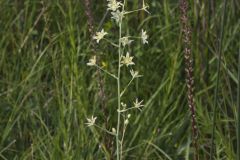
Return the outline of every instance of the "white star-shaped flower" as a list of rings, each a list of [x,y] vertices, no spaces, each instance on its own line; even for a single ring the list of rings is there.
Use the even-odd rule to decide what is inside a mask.
[[[98,117],[94,117],[92,116],[91,118],[87,118],[87,123],[86,123],[88,126],[89,127],[94,125],[97,118]]]
[[[122,3],[118,2],[115,0],[106,0],[108,1],[108,5],[106,6],[108,6],[108,10],[116,11],[117,9],[121,7]]]
[[[129,38],[127,37],[122,37],[120,40],[120,41],[124,48],[127,44],[128,45],[130,44],[134,41],[133,40],[129,40]]]
[[[130,73],[133,79],[134,78],[142,77],[143,76],[138,74],[140,73],[138,71],[134,71],[132,68],[130,71]]]
[[[103,30],[105,29],[100,30],[102,31],[96,33],[96,35],[92,38],[95,39],[97,42],[98,44],[100,40],[104,38],[104,36],[108,34],[108,33]]]
[[[121,22],[124,16],[124,12],[121,12],[118,10],[114,12],[111,12],[112,16],[111,18],[115,20],[117,23]]]
[[[134,58],[129,55],[129,52],[127,52],[126,56],[122,56],[122,61],[121,62],[122,64],[127,66],[128,67],[129,65],[133,65],[136,64],[132,61],[133,59]]]
[[[147,38],[148,40],[148,36],[146,32],[146,30],[145,32],[142,28],[141,35],[142,43],[145,44],[147,43],[148,44]]]
[[[89,58],[89,63],[88,61],[87,66],[95,66],[96,64],[96,56],[93,56],[90,60]]]
[[[134,103],[134,108],[136,108],[140,110],[141,110],[141,107],[145,106],[142,104],[143,100],[139,102],[137,97]]]

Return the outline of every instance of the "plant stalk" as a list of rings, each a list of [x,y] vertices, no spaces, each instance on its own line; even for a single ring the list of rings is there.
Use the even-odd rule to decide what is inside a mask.
[[[122,26],[122,22],[120,22],[119,25],[119,42],[118,47],[119,45],[118,50],[118,68],[117,85],[117,90],[118,94],[117,92],[118,98],[118,110],[121,110],[121,86],[120,82],[121,76],[121,40],[120,42],[122,31],[121,32]],[[120,112],[116,112],[118,113],[117,128],[116,135],[116,139],[117,155],[117,160],[120,160],[121,158],[120,152],[121,154],[119,143],[119,139],[120,123],[120,118],[121,114]]]
[[[191,123],[192,131],[192,143],[195,150],[194,159],[197,160],[199,159],[198,148],[198,131],[196,121],[196,113],[195,109],[196,109],[194,98],[194,80],[193,60],[191,46],[191,28],[189,24],[188,13],[188,4],[187,0],[180,0],[181,21],[182,25],[183,38],[184,46],[185,69],[186,75],[186,82],[188,91],[187,95],[188,99],[188,104],[191,114],[191,119],[192,125]]]

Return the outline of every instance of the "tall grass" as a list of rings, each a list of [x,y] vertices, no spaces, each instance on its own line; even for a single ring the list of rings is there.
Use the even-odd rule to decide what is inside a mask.
[[[218,60],[217,69],[217,73],[216,86],[214,94],[214,103],[213,118],[212,133],[211,146],[211,150],[210,159],[212,160],[214,157],[214,146],[215,132],[216,122],[217,108],[219,101],[219,97],[218,97],[220,78],[222,58],[222,46],[223,36],[225,24],[225,17],[227,1],[225,0],[224,2],[223,15],[221,21],[221,25],[219,38],[217,40],[218,45],[217,46]]]
[[[100,105],[98,90],[97,71],[86,66],[88,59],[93,53],[89,47],[90,39],[84,7],[82,1],[40,1],[24,0],[9,1],[0,1],[0,38],[0,155],[1,159],[105,159],[110,158],[109,151],[104,144],[104,132],[95,132],[86,127],[86,118],[92,114],[98,116],[99,124],[104,124],[105,118]],[[193,149],[191,145],[191,131],[187,103],[181,38],[180,29],[178,1],[146,1],[150,7],[150,16],[143,12],[128,17],[125,22],[129,27],[124,29],[136,36],[144,28],[149,32],[149,46],[143,46],[136,42],[131,50],[136,56],[138,62],[135,66],[144,76],[129,87],[123,100],[127,103],[134,98],[136,92],[145,102],[145,109],[140,113],[136,111],[132,113],[133,120],[124,139],[123,153],[125,159],[193,159]],[[212,124],[214,100],[214,91],[216,87],[217,73],[218,50],[216,30],[220,30],[222,25],[219,21],[223,14],[224,1],[189,1],[190,8],[189,15],[192,28],[192,51],[194,59],[195,94],[196,110],[199,133],[199,159],[209,159],[212,131]],[[224,32],[222,39],[222,57],[218,91],[218,107],[215,122],[215,159],[237,159],[236,117],[237,95],[236,87],[238,83],[238,57],[240,33],[239,8],[239,0],[230,0],[226,6]],[[110,19],[110,13],[106,13],[106,1],[100,0],[92,0],[91,6],[97,31],[99,25],[106,30],[117,34],[115,27],[105,19]],[[116,102],[116,93],[112,92],[112,87],[116,82],[104,74],[103,76],[105,92],[107,97],[106,106],[110,120],[107,127],[111,128],[117,123]],[[116,62],[112,47],[103,44],[102,50],[96,49],[106,70],[112,68],[111,62]],[[130,1],[126,2],[129,9],[138,8],[138,1]],[[128,83],[129,77],[122,71],[122,83]],[[114,159],[117,153],[112,152]],[[110,150],[115,150],[115,145]],[[115,143],[114,139],[110,142]],[[209,20],[205,18],[209,16]]]
[[[237,160],[239,160],[240,158],[240,49],[239,51],[238,66],[238,86],[237,90],[238,88],[237,95],[237,121],[236,126],[237,124],[236,128],[237,132],[236,131],[237,135]]]

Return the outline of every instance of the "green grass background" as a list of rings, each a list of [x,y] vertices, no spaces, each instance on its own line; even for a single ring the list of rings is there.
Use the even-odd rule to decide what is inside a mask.
[[[93,115],[97,116],[97,124],[104,126],[104,114],[100,106],[101,99],[98,98],[98,82],[95,69],[86,66],[87,61],[93,54],[89,46],[91,38],[88,30],[87,21],[82,0],[41,0],[0,0],[0,115],[0,159],[16,160],[20,159],[59,160],[77,160],[84,159],[88,160],[107,159],[111,153],[99,145],[104,143],[104,133],[94,128],[89,128],[85,125],[86,117]],[[191,146],[191,126],[186,92],[182,46],[179,17],[179,5],[177,0],[146,0],[150,7],[150,15],[142,12],[128,16],[124,24],[123,29],[125,34],[138,35],[143,27],[149,33],[149,44],[144,46],[137,40],[129,50],[135,57],[136,67],[144,76],[132,84],[123,100],[130,105],[136,96],[143,100],[146,105],[142,112],[133,111],[124,143],[124,159],[137,159],[153,160],[158,159],[189,160],[193,159],[193,150]],[[191,1],[189,13],[192,29],[192,49],[194,57],[195,95],[199,134],[200,158],[209,160],[214,100],[214,91],[216,87],[218,54],[222,52],[216,116],[216,130],[215,135],[216,153],[215,160],[232,160],[236,158],[237,143],[236,134],[238,67],[238,57],[240,45],[240,2],[236,0],[227,0],[224,29],[220,22],[223,16],[223,1],[216,1],[215,6],[211,7],[213,1],[203,0],[200,1]],[[107,113],[109,120],[109,129],[116,126],[117,117],[116,108],[116,82],[102,73],[107,100]],[[117,52],[104,41],[96,46],[98,55],[105,64],[105,68],[114,73],[116,69]],[[103,0],[93,0],[91,5],[96,29],[99,25],[106,10],[107,1]],[[105,30],[110,33],[108,38],[117,40],[117,31],[108,14],[102,25]],[[126,9],[130,10],[138,8],[139,0],[128,0]],[[122,83],[126,84],[130,77],[128,71],[124,69]],[[221,48],[219,44],[221,31],[223,34]]]

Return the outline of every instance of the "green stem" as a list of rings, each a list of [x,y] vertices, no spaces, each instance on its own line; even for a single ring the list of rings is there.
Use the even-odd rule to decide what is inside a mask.
[[[130,85],[134,79],[135,78],[132,78],[124,89],[121,93],[120,96],[122,97],[125,92]]]
[[[114,43],[109,40],[105,38],[103,38],[103,39],[113,46],[115,47],[119,47],[119,45]]]
[[[118,110],[121,110],[121,100],[120,91],[121,85],[120,86],[121,65],[121,40],[120,42],[121,36],[122,22],[120,22],[119,27],[119,40],[118,55],[118,72],[117,81],[118,103]],[[121,151],[119,151],[120,146],[119,145],[119,138],[120,122],[120,112],[118,112],[117,128],[116,135],[116,139],[117,155],[117,160],[120,160],[121,158],[121,154],[120,156]]]
[[[125,133],[127,125],[124,124],[123,131],[123,133],[121,141],[121,156],[123,152],[123,142],[125,135]]]
[[[136,12],[147,9],[145,8],[139,8],[141,9],[131,10],[133,11],[128,11],[124,13],[125,15],[128,14]]]
[[[106,73],[110,76],[116,79],[118,79],[118,77],[117,77],[113,74],[105,70],[99,66],[97,65],[95,65],[97,68]]]
[[[122,113],[132,109],[139,109],[141,112],[141,108],[131,107],[126,109],[120,110],[117,111],[121,113]]]
[[[95,124],[94,125],[94,126],[107,133],[114,136],[116,135],[112,132],[111,132],[106,129],[99,126]]]

